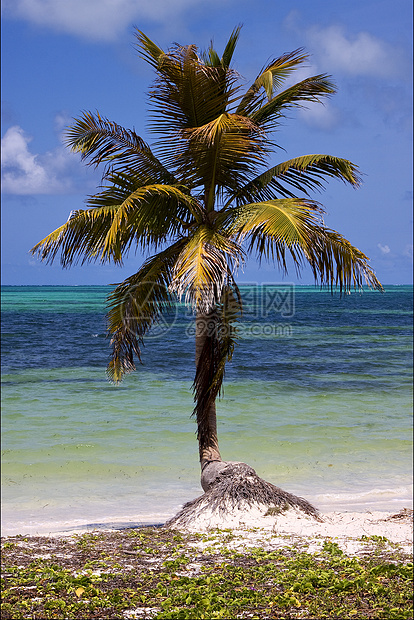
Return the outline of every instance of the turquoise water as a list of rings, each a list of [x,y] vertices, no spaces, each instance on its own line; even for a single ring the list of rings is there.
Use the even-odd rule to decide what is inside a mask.
[[[201,493],[191,387],[194,369],[193,316],[180,304],[149,337],[143,351],[143,364],[119,386],[109,384],[104,373],[110,350],[105,331],[105,299],[110,287],[2,287],[2,476],[4,533],[30,533],[114,521],[145,523],[162,522],[183,504]],[[384,295],[369,291],[340,297],[314,288],[284,285],[277,287],[242,287],[246,310],[239,328],[239,343],[227,372],[223,399],[218,404],[220,448],[224,459],[247,461],[261,476],[291,492],[304,496],[323,510],[396,510],[412,504],[412,446],[411,425],[412,395],[412,287],[387,287]]]

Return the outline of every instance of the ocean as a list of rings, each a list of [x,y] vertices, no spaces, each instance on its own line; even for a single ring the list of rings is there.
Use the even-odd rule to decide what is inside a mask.
[[[178,304],[149,335],[142,352],[142,364],[118,386],[108,383],[105,371],[111,348],[106,333],[105,302],[110,286],[2,286],[2,534],[34,534],[74,528],[86,529],[105,524],[160,524],[179,510],[182,504],[200,495],[198,452],[191,386],[194,374],[194,316],[183,304]],[[343,296],[313,287],[286,283],[241,287],[246,311],[238,324],[238,346],[227,368],[223,395],[217,406],[220,449],[223,459],[247,462],[262,477],[292,493],[305,497],[321,510],[396,510],[412,506],[412,286],[386,286],[384,294],[368,290]]]

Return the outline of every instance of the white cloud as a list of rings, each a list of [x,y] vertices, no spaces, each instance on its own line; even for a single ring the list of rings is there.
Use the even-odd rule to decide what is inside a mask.
[[[378,243],[377,246],[380,250],[383,255],[391,254],[390,253],[391,251],[389,246],[388,245],[384,245],[384,247],[382,244]]]
[[[403,252],[403,255],[411,259],[412,261],[413,257],[413,244],[407,244]]]
[[[24,195],[39,194],[51,194],[72,193],[76,191],[79,184],[79,175],[81,175],[81,168],[78,157],[72,154],[62,146],[41,155],[32,153],[28,146],[32,139],[20,126],[16,125],[8,129],[1,141],[1,149],[2,171],[1,175],[2,187],[2,192],[12,194]],[[85,190],[85,183],[82,178],[81,184]]]
[[[355,37],[347,36],[339,25],[333,25],[325,28],[313,27],[308,30],[307,34],[311,42],[317,51],[319,61],[330,70],[337,69],[354,76],[392,77],[399,72],[399,64],[401,60],[398,51],[387,43],[366,32],[359,32]]]
[[[116,39],[125,29],[130,24],[145,19],[167,23],[169,19],[176,19],[180,13],[198,6],[198,0],[3,0],[2,5],[3,15],[26,20],[39,26],[46,26],[58,31],[80,36],[89,39],[110,41]]]
[[[331,130],[341,123],[341,115],[338,109],[333,106],[328,102],[323,103],[313,103],[311,102],[306,104],[305,108],[300,109],[299,115],[308,125],[327,131]]]

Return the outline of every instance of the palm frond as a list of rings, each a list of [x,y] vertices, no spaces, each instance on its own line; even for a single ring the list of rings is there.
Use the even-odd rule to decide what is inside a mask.
[[[138,188],[127,195],[114,212],[111,225],[107,232],[102,250],[102,259],[119,261],[133,241],[144,249],[151,247],[156,248],[170,237],[174,237],[186,231],[195,218],[201,219],[201,207],[194,198],[182,192],[179,188],[164,184],[158,184]],[[114,185],[109,188],[109,201],[113,196],[113,189]],[[133,177],[126,176],[123,183],[128,183]],[[105,194],[104,201],[108,199]]]
[[[159,65],[162,60],[166,55],[164,51],[160,48],[147,36],[143,32],[137,29],[135,35],[138,41],[137,47],[140,57],[150,64],[153,68],[157,69]]]
[[[205,188],[206,196],[206,207],[208,211],[212,209],[214,204],[216,193],[224,190],[231,191],[250,179],[262,166],[266,158],[268,150],[264,137],[255,124],[248,118],[234,114],[224,113],[206,125],[182,132],[187,141],[187,146],[178,162],[183,169],[186,165],[193,170],[195,162],[197,173],[193,181]]]
[[[324,154],[311,154],[291,159],[277,165],[260,174],[231,196],[227,204],[237,199],[238,203],[268,200],[280,197],[295,197],[298,190],[306,194],[311,190],[321,191],[325,186],[325,178],[336,178],[357,188],[361,182],[361,177],[357,166],[348,160]],[[295,194],[288,188],[294,188]]]
[[[210,46],[206,51],[201,53],[201,57],[205,65],[209,67],[221,67],[221,60],[218,54],[214,49],[213,47],[213,43],[212,40]]]
[[[338,286],[341,291],[349,291],[352,287],[359,289],[365,284],[375,289],[382,290],[382,287],[368,263],[369,258],[338,233],[325,227],[322,217],[324,210],[314,201],[291,198],[255,203],[236,208],[228,214],[227,231],[232,233],[239,243],[243,238],[249,241],[248,252],[256,251],[259,257],[272,260],[287,272],[287,254],[291,257],[298,272],[307,262],[311,267],[316,281],[328,286]]]
[[[298,48],[292,52],[284,54],[276,59],[272,60],[267,66],[263,68],[253,84],[250,87],[241,100],[237,108],[236,113],[250,115],[264,104],[266,94],[268,101],[272,98],[275,89],[279,89],[284,81],[288,78],[290,74],[308,59],[309,55],[304,52],[303,48]],[[260,90],[263,88],[264,92]]]
[[[106,235],[112,221],[115,209],[112,205],[95,212],[91,210],[73,210],[67,222],[51,233],[33,247],[30,251],[33,255],[37,255],[40,260],[50,264],[60,255],[60,262],[63,267],[95,261],[99,259]]]
[[[96,113],[84,112],[65,133],[65,143],[72,151],[80,153],[83,160],[90,160],[86,162],[96,167],[102,164],[106,164],[106,172],[104,172],[104,178],[112,171],[127,171],[140,178],[142,184],[153,183],[161,183],[176,184],[177,182],[173,175],[157,158],[152,152],[150,147],[132,130],[128,130]]]
[[[203,313],[208,313],[219,302],[223,289],[232,273],[243,259],[244,253],[242,249],[238,244],[206,224],[201,224],[188,239],[175,264],[170,289],[180,297],[185,296],[186,303],[191,303],[196,310]]]
[[[330,96],[336,92],[335,86],[326,74],[320,74],[306,79],[292,86],[277,94],[269,101],[249,114],[250,118],[262,128],[271,131],[280,123],[280,119],[285,115],[287,110],[294,107],[304,108],[304,102],[316,102],[320,103],[324,97]]]
[[[228,211],[226,216],[223,215],[223,229],[240,243],[246,240],[250,243],[247,249],[249,253],[255,250],[259,258],[273,259],[286,273],[287,267],[286,257],[289,253],[297,268],[301,265],[303,258],[303,249],[308,229],[320,223],[320,215],[323,211],[318,204],[313,201],[295,198],[272,200],[240,206]]]
[[[314,236],[309,239],[306,253],[308,261],[311,267],[316,281],[331,288],[335,286],[339,288],[340,292],[348,292],[351,288],[360,289],[365,285],[376,290],[383,291],[383,287],[368,263],[369,258],[362,252],[336,231],[323,228],[316,230]]]
[[[173,307],[174,299],[169,290],[173,266],[185,242],[181,240],[165,250],[146,260],[138,272],[124,281],[115,288],[108,298],[108,330],[111,335],[112,355],[107,371],[110,378],[113,382],[120,382],[124,374],[135,370],[134,357],[140,360],[140,349],[144,337],[151,328],[160,318],[161,314]]]
[[[221,60],[221,64],[223,68],[228,69],[230,66],[235,50],[240,34],[242,26],[240,23],[238,26],[234,28],[225,47]]]
[[[111,175],[112,185],[89,199],[90,209],[74,211],[68,221],[37,244],[31,251],[44,261],[52,263],[59,253],[62,266],[66,267],[74,264],[94,261],[122,263],[122,259],[132,245],[146,249],[151,247],[156,248],[170,237],[186,231],[195,216],[200,218],[201,207],[194,198],[184,193],[177,187],[165,185],[154,185],[136,188],[133,175]]]
[[[172,62],[174,61],[174,72],[164,70],[163,66],[157,70],[157,77],[150,92],[151,107],[150,114],[150,130],[163,136],[163,143],[186,129],[198,127],[205,125],[224,113],[235,91],[234,85],[237,79],[237,74],[231,69],[224,69],[220,66],[207,66],[199,59],[192,46],[188,46],[179,50],[175,55],[171,54]]]
[[[224,69],[229,69],[239,37],[242,26],[240,25],[234,28],[225,47],[222,57],[220,58],[218,53],[214,49],[212,40],[209,47],[209,48],[200,55],[204,63],[208,67],[221,67]]]

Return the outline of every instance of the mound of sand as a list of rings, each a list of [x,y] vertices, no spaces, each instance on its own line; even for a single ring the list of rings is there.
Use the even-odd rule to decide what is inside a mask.
[[[222,514],[213,511],[203,510],[189,523],[182,525],[178,522],[174,522],[174,528],[190,532],[204,532],[216,529],[229,529],[236,533],[238,532],[247,544],[249,539],[258,543],[271,533],[281,535],[281,539],[288,537],[295,539],[304,538],[309,540],[334,539],[344,549],[351,551],[359,546],[358,541],[362,541],[373,536],[378,537],[383,537],[394,543],[402,544],[408,553],[412,550],[413,528],[413,511],[409,509],[404,509],[398,513],[370,512],[363,513],[353,512],[334,512],[322,514],[317,519],[298,510],[290,509],[274,514],[267,514],[262,506],[257,505],[244,510],[240,509]],[[167,522],[164,527],[169,527]]]

